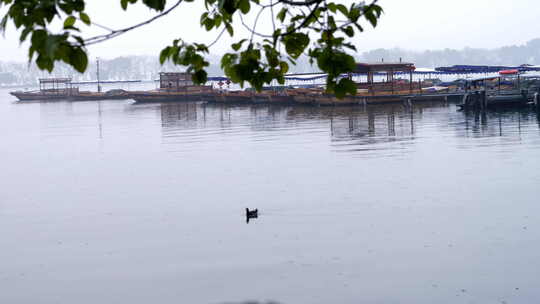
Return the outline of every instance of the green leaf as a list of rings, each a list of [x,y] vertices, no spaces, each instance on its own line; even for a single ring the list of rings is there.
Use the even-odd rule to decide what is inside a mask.
[[[32,34],[31,41],[31,43],[35,50],[36,49],[41,49],[44,47],[47,37],[47,33],[43,30],[34,30]]]
[[[128,1],[129,0],[121,0],[121,6],[123,10],[126,10],[127,9]]]
[[[275,47],[281,34],[281,29],[278,29],[274,31],[272,35],[273,37],[273,43],[274,47]]]
[[[357,22],[361,14],[360,8],[358,6],[354,5],[350,9],[348,17],[352,22]]]
[[[289,66],[286,62],[282,61],[283,62],[280,62],[281,73],[284,74],[286,74],[289,70]]]
[[[293,17],[290,20],[291,23],[293,23],[300,20],[305,19],[305,16],[301,15],[297,15]]]
[[[209,14],[207,13],[209,12],[206,12],[202,14],[200,18],[200,24],[203,25],[204,25],[204,23]]]
[[[21,42],[25,41],[29,33],[31,33],[33,29],[30,27],[26,28],[22,31],[20,38],[20,42]]]
[[[76,20],[77,19],[73,16],[70,16],[66,18],[64,22],[64,28],[68,28],[73,26],[75,24]]]
[[[337,4],[336,8],[345,16],[348,16],[349,13],[347,8],[342,4]]]
[[[80,19],[87,25],[90,25],[91,23],[90,17],[85,13],[83,12],[82,11],[79,15]]]
[[[36,63],[39,68],[43,70],[48,70],[46,71],[52,72],[53,68],[53,63],[51,59],[42,55],[38,55],[37,60],[36,58]]]
[[[82,73],[86,70],[88,63],[88,58],[86,53],[80,48],[73,48],[70,54],[70,61],[72,65],[78,72]]]
[[[232,50],[238,51],[242,46],[242,44],[248,39],[243,39],[236,43],[234,43],[230,46],[234,49]]]
[[[46,37],[45,46],[45,53],[48,57],[53,58],[59,45],[62,38],[58,36],[54,35],[50,35]]]
[[[209,31],[213,28],[215,24],[214,19],[210,18],[206,18],[204,21],[205,28],[208,32]]]
[[[159,61],[162,66],[165,61],[166,61],[169,56],[169,54],[171,47],[167,46],[167,47],[163,49],[160,53]]]
[[[250,9],[250,0],[239,0],[238,4],[240,11],[244,14],[245,14],[249,13]]]
[[[233,15],[237,8],[236,5],[236,1],[234,0],[218,0],[218,5],[220,10],[230,15]]]
[[[192,74],[192,79],[194,83],[199,84],[203,84],[207,82],[207,72],[203,70],[197,70],[196,72]]]
[[[142,0],[143,3],[147,6],[155,10],[159,11],[163,11],[165,7],[166,1],[167,0]],[[130,0],[131,4],[132,3],[136,2],[136,0]]]
[[[308,35],[303,33],[293,33],[289,35],[288,35],[283,38],[285,44],[286,50],[289,55],[295,59],[297,59],[303,52],[307,46],[309,44],[310,40]]]
[[[231,24],[227,22],[226,24],[225,22],[226,29],[230,36],[232,37],[234,35],[234,31],[232,26]]]
[[[286,14],[288,10],[285,6],[284,8],[282,8],[276,16],[276,18],[282,22],[285,20]]]
[[[353,37],[354,35],[354,30],[352,26],[348,26],[341,30],[349,37]]]
[[[215,28],[219,28],[222,22],[222,16],[218,14],[218,15],[215,16],[214,20],[214,24]]]
[[[335,13],[337,9],[337,5],[335,3],[331,2],[332,3],[328,3],[326,7],[333,13]]]
[[[342,78],[335,86],[335,93],[336,97],[341,98],[342,98],[348,93],[351,95],[356,95],[357,89],[356,85],[353,81],[348,78]]]
[[[366,10],[364,14],[364,17],[370,22],[373,27],[376,27],[377,23],[377,18],[373,13],[371,10]]]
[[[355,51],[357,50],[355,46],[349,43],[343,43],[342,46],[344,47],[352,50]]]

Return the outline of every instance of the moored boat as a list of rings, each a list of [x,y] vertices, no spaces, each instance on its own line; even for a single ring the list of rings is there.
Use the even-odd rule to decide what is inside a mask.
[[[68,101],[88,101],[95,100],[118,99],[128,99],[129,95],[126,91],[117,89],[103,92],[80,91],[78,87],[73,87],[73,83],[71,82],[71,78],[47,78],[43,79],[39,79],[39,90],[27,91],[20,91],[10,92],[11,95],[14,96],[21,101],[59,101],[63,100]]]
[[[129,97],[139,103],[158,102],[180,102],[201,101],[207,99],[212,96],[214,91],[212,86],[195,85],[192,80],[192,76],[190,73],[178,72],[160,72],[159,88],[155,90],[145,91],[134,91],[129,93]]]

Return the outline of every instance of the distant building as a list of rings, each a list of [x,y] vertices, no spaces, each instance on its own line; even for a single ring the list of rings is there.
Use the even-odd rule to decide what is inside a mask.
[[[369,63],[357,63],[354,72],[355,73],[365,74],[367,77],[366,82],[357,83],[357,88],[361,90],[366,90],[371,93],[380,92],[398,92],[402,93],[407,90],[411,93],[415,90],[419,90],[421,85],[420,83],[413,83],[412,75],[416,68],[413,63],[408,63],[399,61],[394,63],[390,62],[384,63],[385,62]],[[384,80],[380,82],[376,82],[374,77],[375,75],[382,76],[386,76]],[[406,75],[409,80],[401,79],[395,79],[394,75]]]
[[[160,72],[160,89],[176,91],[182,88],[189,86],[193,86],[192,75],[191,73],[183,72]]]

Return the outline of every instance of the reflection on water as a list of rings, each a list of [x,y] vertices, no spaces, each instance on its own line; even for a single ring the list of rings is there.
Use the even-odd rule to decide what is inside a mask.
[[[125,101],[32,103],[14,104],[4,91],[0,91],[0,114],[2,186],[0,204],[0,303],[243,303],[247,301],[293,303],[531,303],[540,297],[537,271],[540,267],[540,207],[538,200],[540,137],[539,115],[532,111],[458,112],[453,104],[424,103],[408,108],[398,105],[343,107],[226,106],[191,103],[135,104]],[[245,207],[260,209],[261,217],[246,224]]]
[[[406,147],[415,143],[417,123],[422,132],[442,132],[442,136],[448,136],[447,132],[452,132],[456,136],[477,138],[507,136],[506,140],[519,140],[523,132],[527,134],[539,129],[539,114],[529,110],[503,110],[484,112],[457,112],[455,105],[444,105],[439,102],[418,104],[411,108],[397,104],[363,107],[301,107],[279,106],[234,106],[188,103],[164,103],[156,107],[160,110],[164,137],[190,136],[189,130],[219,134],[239,132],[246,128],[253,132],[267,132],[258,138],[262,140],[273,140],[291,133],[304,135],[311,133],[329,133],[332,147],[338,152],[362,152],[386,150],[406,150]],[[428,112],[428,118],[424,120],[424,112]],[[270,134],[276,131],[280,134]]]
[[[513,135],[521,135],[522,131],[522,126],[528,130],[531,126],[535,129],[537,129],[539,118],[539,114],[529,110],[507,110],[501,109],[496,111],[480,112],[465,112],[465,126],[463,135],[466,136],[483,137]],[[536,122],[537,126],[533,126]]]

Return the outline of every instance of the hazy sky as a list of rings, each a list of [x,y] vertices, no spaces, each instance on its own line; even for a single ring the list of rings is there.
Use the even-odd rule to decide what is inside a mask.
[[[366,31],[354,39],[355,43],[360,52],[372,49],[398,47],[417,50],[431,49],[473,47],[478,48],[493,48],[507,45],[522,44],[531,39],[540,37],[538,15],[540,4],[539,0],[455,0],[451,1],[435,0],[379,0],[385,12],[376,30],[366,25]],[[154,23],[110,41],[90,47],[90,55],[108,58],[131,54],[140,55],[144,54],[157,55],[162,48],[176,38],[181,37],[188,41],[211,42],[217,33],[208,33],[199,28],[199,18],[201,13],[200,0],[195,3],[184,3],[175,11]],[[126,14],[120,8],[120,0],[89,0],[88,8],[93,21],[112,28],[119,28],[137,23],[150,17],[153,13],[140,5],[131,6]],[[4,38],[0,36],[0,60],[26,60],[27,49],[25,45],[19,46],[17,33],[11,25]],[[211,53],[221,54],[232,41],[228,36],[224,35],[219,43],[212,48]],[[270,19],[263,16],[258,26],[259,30],[270,29]],[[85,28],[86,37],[103,32],[95,28]],[[239,23],[235,29],[241,34],[242,29]],[[345,0],[340,2],[351,3]]]

